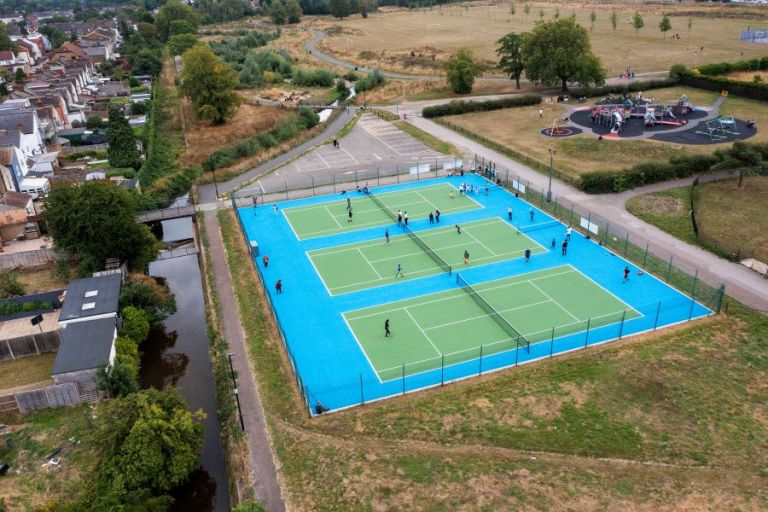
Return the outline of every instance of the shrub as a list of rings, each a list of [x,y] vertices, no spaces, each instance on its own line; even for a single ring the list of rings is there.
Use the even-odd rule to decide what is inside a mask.
[[[8,271],[0,272],[0,298],[5,298],[24,295],[25,291],[24,286],[19,281],[16,273]]]
[[[304,125],[307,129],[311,128],[315,126],[319,123],[319,118],[318,114],[311,109],[303,107],[298,110],[300,120],[304,123]]]
[[[362,92],[370,90],[375,88],[386,83],[386,79],[379,69],[374,69],[365,77],[357,80],[355,83],[355,88],[356,92]]]
[[[319,87],[329,87],[334,84],[335,76],[333,72],[323,69],[309,70],[305,68],[298,68],[293,71],[292,82],[295,85],[310,87],[312,86]]]
[[[133,179],[137,177],[137,172],[132,168],[115,168],[110,170],[106,172],[106,177],[108,178],[116,176],[121,176],[127,179]]]
[[[122,326],[120,330],[120,335],[129,338],[138,344],[143,343],[148,337],[150,326],[148,314],[143,310],[133,306],[128,306],[122,309]]]
[[[422,112],[423,117],[427,118],[431,118],[452,115],[458,115],[473,112],[479,112],[526,106],[540,104],[542,97],[534,94],[528,94],[521,96],[513,97],[496,100],[480,101],[459,101],[455,100],[445,104],[424,108]]]

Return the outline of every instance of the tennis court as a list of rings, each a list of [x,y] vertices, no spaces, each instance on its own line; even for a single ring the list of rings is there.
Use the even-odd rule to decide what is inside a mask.
[[[445,183],[425,187],[375,194],[365,194],[354,191],[344,194],[343,199],[305,206],[287,207],[283,212],[297,238],[301,240],[391,224],[398,209],[408,213],[409,220],[419,220],[428,217],[429,213],[439,209],[442,215],[482,208],[479,204],[468,196],[459,194],[457,188]],[[347,199],[348,197],[353,215],[350,222]]]
[[[467,267],[473,267],[523,257],[526,249],[531,249],[532,254],[544,253],[546,249],[503,219],[494,217],[461,225],[459,230],[453,225],[438,228],[432,225],[425,229],[396,236],[391,236],[389,245],[383,236],[374,240],[310,251],[308,255],[330,294],[335,295],[433,275]],[[464,251],[470,255],[469,264],[464,264]],[[403,275],[397,276],[396,270],[400,264]],[[394,227],[391,232],[403,232],[401,228]]]
[[[639,312],[569,265],[564,265],[545,270],[468,286],[449,291],[345,313],[345,319],[380,380],[386,381],[478,358],[481,345],[484,356],[520,348],[528,349],[528,345],[550,340],[554,325],[557,337],[585,331],[588,323],[595,328],[640,317]],[[384,337],[384,321],[390,320],[391,337]]]

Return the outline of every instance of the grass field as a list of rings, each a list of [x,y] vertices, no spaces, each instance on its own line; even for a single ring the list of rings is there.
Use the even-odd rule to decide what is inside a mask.
[[[544,4],[531,4],[530,14],[525,15],[522,3],[517,5],[515,14],[510,14],[510,4],[489,5],[473,3],[420,10],[387,9],[371,14],[366,20],[355,16],[340,21],[321,18],[315,26],[339,28],[319,44],[323,49],[341,58],[355,63],[414,73],[440,73],[440,65],[456,47],[467,46],[483,61],[494,65],[497,61],[495,50],[498,39],[510,32],[522,33],[530,30],[543,12],[543,19],[551,19],[558,8],[562,18],[575,13],[577,22],[589,29],[591,7]],[[601,59],[610,76],[617,75],[629,65],[637,72],[668,70],[673,63],[683,62],[690,67],[705,63],[734,60],[734,56],[746,58],[762,57],[765,49],[758,45],[738,41],[739,33],[749,25],[755,26],[764,15],[757,10],[697,6],[691,30],[687,29],[690,6],[626,4],[600,4],[594,29],[590,32],[593,50]],[[672,27],[671,34],[680,33],[679,41],[664,37],[658,28],[663,12],[670,13]],[[631,19],[636,9],[644,15],[645,27],[637,33],[631,27]],[[617,10],[618,25],[615,31],[610,24],[611,10]],[[717,12],[726,14],[721,17],[709,17]]]
[[[287,208],[282,211],[299,240],[385,225],[392,223],[394,212],[401,210],[408,213],[409,220],[418,220],[426,218],[429,213],[439,209],[441,213],[452,213],[480,208],[479,204],[465,195],[459,195],[457,189],[447,184],[442,184],[419,189],[385,193],[376,196],[391,213],[386,213],[368,196],[350,192],[349,198],[353,215],[350,222],[347,200],[343,199],[329,203]]]
[[[569,107],[562,104],[545,103],[542,107],[545,111],[543,120],[539,118],[538,106],[524,107],[446,117],[448,122],[524,154],[541,163],[548,163],[548,150],[553,147],[557,152],[554,163],[557,170],[576,177],[585,172],[617,170],[643,162],[665,160],[678,154],[709,154],[719,147],[728,147],[729,143],[724,144],[692,146],[648,140],[604,140],[599,142],[596,137],[586,134],[554,140],[540,135],[539,130],[552,124],[553,120],[563,118],[567,113]],[[730,96],[721,107],[720,113],[732,115],[740,119],[755,119],[758,127],[757,134],[750,141],[768,141],[768,109],[764,103]],[[686,94],[694,104],[705,106],[712,104],[717,97],[717,93],[684,87],[675,87],[649,91],[645,94],[661,101],[670,101]]]
[[[231,275],[249,349],[275,451],[280,462],[285,495],[294,510],[415,510],[429,507],[433,510],[652,510],[661,512],[742,510],[759,511],[768,507],[765,489],[768,484],[763,462],[768,456],[765,398],[768,370],[768,319],[731,303],[730,313],[673,329],[523,367],[311,420],[304,412],[267,303],[232,211],[218,213]]]
[[[626,206],[631,213],[687,242],[696,243],[722,254],[734,254],[738,251],[744,257],[754,257],[762,261],[768,261],[768,239],[762,221],[765,217],[768,203],[768,176],[746,177],[742,189],[737,188],[735,179],[700,185],[697,206],[697,220],[702,239],[696,239],[690,219],[690,187],[684,187],[638,196],[628,201]]]
[[[620,322],[625,311],[627,320],[641,315],[635,310],[571,266],[562,266],[475,285],[474,290],[464,288],[345,313],[345,318],[381,381],[385,381],[468,361],[484,356],[515,350],[519,346],[549,340],[553,326],[558,326],[556,337],[586,330],[588,319],[593,319],[592,328]],[[502,324],[515,328],[512,335],[472,297],[476,293],[503,318]],[[391,321],[392,336],[384,338],[383,326],[386,319]]]
[[[330,294],[334,295],[437,274],[445,270],[408,235],[392,236],[389,245],[383,239],[311,251],[308,255]],[[482,265],[510,259],[523,257],[525,249],[531,249],[534,254],[547,250],[520,232],[509,223],[499,218],[492,218],[461,225],[461,234],[452,225],[440,228],[418,231],[418,236],[441,260],[457,271],[464,267],[463,260],[464,251],[470,253],[470,266]],[[402,265],[402,277],[395,276],[397,265]]]

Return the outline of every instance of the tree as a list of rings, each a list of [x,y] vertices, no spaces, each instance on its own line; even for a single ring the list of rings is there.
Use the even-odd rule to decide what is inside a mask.
[[[273,0],[271,4],[268,6],[267,10],[270,18],[275,25],[282,25],[286,23],[287,19],[287,14],[285,5],[282,0]]]
[[[155,42],[158,37],[158,33],[157,29],[154,24],[145,22],[141,22],[137,24],[137,32],[140,38],[146,42],[150,43]]]
[[[132,70],[134,74],[146,74],[156,76],[162,71],[162,62],[157,54],[148,48],[142,48],[138,53],[129,57],[129,62],[133,65]]]
[[[10,38],[7,28],[6,24],[0,20],[0,51],[16,51],[16,46]]]
[[[170,36],[186,34],[192,34],[196,33],[196,28],[187,20],[174,20],[170,22],[169,33],[170,31]]]
[[[303,12],[297,0],[286,0],[286,11],[287,15],[288,23],[300,23]],[[365,3],[362,4],[365,5]]]
[[[93,180],[78,185],[64,184],[53,187],[45,199],[45,209],[44,216],[50,233],[54,238],[56,246],[69,254],[82,258],[81,268],[85,271],[102,270],[106,258],[115,258],[130,263],[133,268],[143,270],[149,262],[155,259],[159,250],[159,244],[147,226],[135,222],[136,211],[134,199],[128,191],[105,181]]]
[[[564,92],[568,90],[568,82],[576,81],[587,87],[592,84],[601,85],[605,82],[605,72],[599,60],[592,52],[588,32],[571,18],[538,22],[530,34],[525,37],[523,48],[526,75],[529,80],[551,86],[560,83]]]
[[[636,33],[640,33],[638,31],[644,27],[644,20],[640,13],[637,10],[633,17],[632,21],[633,27],[636,31]]]
[[[613,30],[616,30],[617,26],[618,18],[616,11],[612,11],[610,18],[611,25]]]
[[[150,330],[149,315],[143,310],[134,306],[127,306],[121,311],[122,325],[119,335],[128,337],[138,345],[141,345],[147,338]]]
[[[328,8],[331,15],[337,18],[342,19],[350,14],[350,7],[349,0],[329,0]]]
[[[108,130],[107,134],[109,143],[108,152],[109,163],[113,167],[121,168],[130,167],[137,169],[141,166],[140,154],[136,146],[136,140],[128,121],[118,108],[112,107],[109,109],[108,122]]]
[[[125,397],[139,390],[137,369],[127,361],[119,357],[115,359],[114,364],[102,370],[99,375],[99,387],[114,397]]]
[[[181,90],[191,101],[199,118],[215,124],[220,124],[224,122],[236,112],[241,100],[234,90],[238,83],[238,74],[212,52],[209,46],[204,43],[199,43],[183,54],[184,69],[181,75]]]
[[[447,79],[452,91],[458,94],[466,94],[471,92],[474,84],[474,76],[479,70],[478,64],[474,61],[472,53],[470,49],[466,47],[459,47],[445,63],[445,67],[447,75]]]
[[[171,34],[171,23],[174,21],[187,21],[196,31],[200,24],[201,20],[201,15],[192,7],[177,0],[168,0],[159,10],[155,19],[155,24],[159,36],[162,41],[167,41]]]
[[[198,43],[198,38],[192,34],[182,34],[171,36],[168,43],[168,47],[172,54],[173,55],[182,55],[186,51]]]
[[[173,387],[160,391],[152,388],[131,394],[121,399],[106,402],[98,415],[95,435],[103,455],[103,461],[98,472],[99,483],[103,490],[117,494],[127,491],[147,490],[156,495],[166,493],[186,480],[189,475],[199,464],[198,459],[202,446],[202,426],[198,421],[205,417],[201,410],[194,414],[187,410],[185,402]]]
[[[103,119],[98,115],[89,115],[86,119],[86,128],[89,130],[97,130],[101,127],[103,123]]]
[[[590,13],[590,31],[592,31],[594,30],[594,26],[597,18],[597,15],[595,10],[592,10]]]
[[[659,26],[659,28],[665,39],[666,35],[666,32],[670,30],[672,28],[670,20],[668,16],[664,15],[661,20]]]
[[[14,73],[14,80],[17,84],[21,84],[27,77],[27,76],[23,69],[18,67]]]
[[[48,25],[45,25],[39,29],[39,32],[47,37],[50,41],[53,48],[58,48],[69,39],[66,33],[59,29],[52,27]]]
[[[496,51],[500,58],[499,63],[500,68],[508,74],[510,78],[516,80],[516,88],[520,89],[520,79],[524,70],[524,60],[522,50],[525,36],[513,33],[509,33],[503,37],[498,42],[499,46]]]
[[[120,307],[123,311],[129,307],[135,307],[145,312],[151,326],[158,326],[171,314],[176,313],[176,305],[174,296],[167,288],[159,284],[154,278],[141,274],[131,274],[129,279],[123,287],[120,298]]]

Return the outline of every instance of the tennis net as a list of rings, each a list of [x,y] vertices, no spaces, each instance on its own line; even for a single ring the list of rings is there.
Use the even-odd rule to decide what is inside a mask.
[[[369,196],[372,201],[394,221],[397,221],[397,217],[395,213],[384,205],[384,203],[374,194],[369,192],[368,196]]]
[[[405,225],[404,228],[407,235],[429,256],[433,259],[444,272],[451,274],[452,270],[452,267],[422,240],[409,226]]]
[[[498,323],[501,328],[514,340],[516,339],[518,346],[524,343],[528,351],[530,351],[530,342],[510,324],[501,314],[501,313],[488,303],[460,274],[457,274],[457,282],[462,288],[478,305],[482,310]]]
[[[546,229],[558,226],[562,224],[556,220],[551,221],[541,222],[536,224],[520,227],[518,229],[519,232],[526,233]]]

